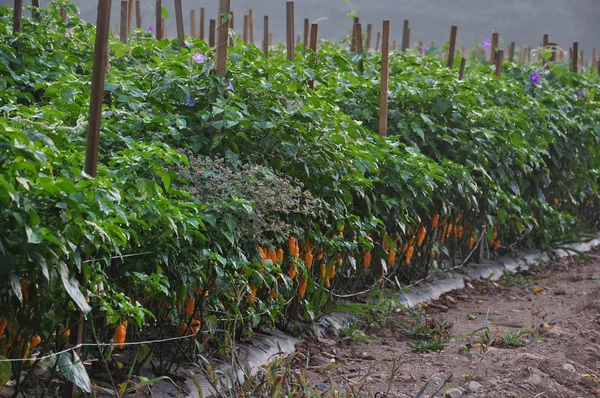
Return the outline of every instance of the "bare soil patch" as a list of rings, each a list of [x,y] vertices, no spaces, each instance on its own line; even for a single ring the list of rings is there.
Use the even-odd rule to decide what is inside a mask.
[[[341,335],[307,341],[299,348],[309,359],[308,372],[310,383],[328,392],[332,387],[355,392],[357,396],[378,396],[389,391],[389,397],[414,397],[429,382],[422,397],[466,396],[473,397],[600,397],[600,256],[591,253],[592,261],[587,263],[568,259],[496,282],[482,281],[472,282],[465,290],[453,292],[428,305],[420,312],[394,314],[382,328],[372,323],[364,328],[364,335],[358,330],[347,330]],[[435,349],[435,342],[443,342],[441,351]],[[417,351],[408,345],[425,349]]]

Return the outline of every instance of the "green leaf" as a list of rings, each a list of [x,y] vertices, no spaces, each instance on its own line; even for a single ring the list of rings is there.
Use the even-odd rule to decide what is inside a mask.
[[[10,280],[12,289],[15,294],[21,303],[23,303],[23,293],[21,288],[20,277],[14,274],[10,274]]]
[[[161,11],[162,19],[163,17],[166,21],[169,17],[169,13],[168,9],[164,6],[163,5]]]
[[[0,391],[1,391],[3,387],[7,382],[11,380],[11,366],[10,362],[0,362]],[[6,360],[7,358],[3,356],[0,355],[0,360]]]
[[[34,244],[38,244],[42,242],[43,242],[44,238],[43,237],[39,232],[35,231],[31,228],[31,227],[27,226],[25,228],[28,241],[28,243]]]
[[[76,278],[72,277],[69,278],[69,271],[66,264],[62,261],[60,264],[60,273],[62,282],[65,289],[69,295],[74,301],[84,314],[87,315],[91,311],[91,307],[87,304],[86,299],[82,292],[81,293],[79,282]]]
[[[71,351],[72,352],[61,354],[58,358],[57,366],[61,375],[87,393],[91,393],[91,383],[86,370],[81,360],[75,352]]]

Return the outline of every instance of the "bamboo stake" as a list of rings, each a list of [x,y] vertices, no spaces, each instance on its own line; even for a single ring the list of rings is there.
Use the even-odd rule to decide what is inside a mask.
[[[509,62],[514,62],[515,46],[515,42],[513,41],[510,43],[508,56],[509,58]]]
[[[133,21],[133,20],[134,0],[128,0],[127,15],[127,34],[128,36],[131,32]]]
[[[501,77],[503,69],[503,63],[504,51],[502,50],[498,50],[496,60],[496,65],[495,74],[497,77]]]
[[[216,37],[215,39],[216,31],[216,20],[212,19],[210,19],[209,24],[209,45],[212,49],[213,48],[215,47],[215,43]]]
[[[409,20],[404,20],[403,27],[403,33],[401,45],[401,51],[404,52],[406,51],[409,45]]]
[[[362,27],[360,23],[356,23],[358,24],[355,24],[355,31],[356,49],[356,53],[362,55],[363,51],[362,32]],[[364,63],[362,57],[361,58],[359,62],[359,70],[360,74],[364,74]]]
[[[98,5],[94,54],[92,72],[91,96],[90,100],[86,146],[86,154],[84,172],[92,178],[96,177],[97,171],[100,131],[106,67],[108,60],[108,42],[110,27],[110,20],[111,0],[99,0]],[[79,347],[83,340],[83,333],[84,327],[83,323],[84,315],[81,310],[71,314],[69,343],[76,348],[75,353],[80,354],[81,350]],[[77,386],[69,381],[65,386],[63,393],[63,398],[75,398],[78,394]],[[81,282],[85,282],[83,272],[78,275]]]
[[[578,73],[578,42],[574,42],[572,48],[572,57],[571,61],[572,65],[571,66],[572,72],[577,73]]]
[[[286,4],[286,34],[287,60],[293,61],[295,56],[294,35],[295,37],[294,30],[294,2],[289,0]]]
[[[162,40],[163,38],[163,33],[162,12],[162,0],[156,0],[155,9],[155,15],[156,35],[156,39],[158,40]]]
[[[182,7],[182,0],[174,0],[174,4],[176,17],[176,24],[178,40],[178,43],[181,48],[185,47],[185,42],[184,23]]]
[[[227,70],[227,63],[228,37],[229,21],[227,16],[230,12],[230,0],[219,0],[219,11],[218,9],[219,22],[217,36],[215,71],[218,76],[225,77]]]
[[[195,11],[196,10],[192,9],[190,11],[190,35],[192,38],[196,38],[196,24]]]
[[[230,46],[234,46],[236,41],[235,37],[237,36],[235,33],[235,25],[234,20],[235,22],[235,16],[234,11],[230,11],[230,24],[229,29],[235,34],[230,37],[229,42]]]
[[[264,17],[264,21],[263,25],[264,29],[263,40],[263,50],[264,54],[267,59],[269,58],[269,18],[266,14]]]
[[[142,22],[141,7],[140,0],[136,0],[135,4],[136,12],[136,28],[141,29],[142,27]]]
[[[463,55],[463,57],[461,57],[461,60],[459,72],[459,80],[463,80],[464,76],[465,69],[466,63],[466,59]]]
[[[390,23],[390,20],[384,20],[383,23],[382,46],[381,71],[380,98],[379,130],[379,135],[383,136],[387,136],[388,114],[388,106],[389,62]]]
[[[246,14],[244,15],[243,24],[243,36],[242,36],[244,44],[245,45],[247,46],[249,41],[249,26],[248,15]]]
[[[310,20],[307,18],[305,18],[304,21],[304,42],[303,40],[304,45],[304,49],[305,49],[309,48],[310,42],[309,43],[310,29]]]
[[[494,65],[496,61],[496,53],[499,42],[499,35],[498,33],[494,33],[492,34],[491,51],[490,62],[493,66]]]
[[[129,1],[127,0],[123,0],[121,1],[120,30],[120,41],[123,43],[127,43],[127,38],[128,36],[127,31],[128,19],[128,15]]]
[[[448,68],[452,68],[454,64],[455,52],[456,43],[457,37],[457,31],[458,27],[454,25],[450,27],[450,41],[447,65]]]
[[[312,52],[314,55],[313,62],[317,62],[317,58],[316,53],[317,49],[318,31],[318,24],[311,24],[310,39],[310,48]],[[309,81],[309,87],[314,90],[314,83],[315,83],[314,79],[313,79]]]
[[[23,7],[22,0],[14,0],[13,19],[13,34],[16,33],[21,32],[22,26],[22,13]]]
[[[249,9],[248,19],[249,33],[249,39],[250,43],[254,44],[255,40],[254,39],[254,20],[253,9]]]
[[[201,6],[200,11],[199,32],[199,39],[201,40],[205,40],[205,8]],[[231,23],[231,28],[233,25],[233,18],[232,16]]]

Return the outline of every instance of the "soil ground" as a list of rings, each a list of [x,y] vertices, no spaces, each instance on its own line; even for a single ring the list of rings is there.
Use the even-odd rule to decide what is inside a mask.
[[[589,255],[592,261],[584,262],[566,259],[494,283],[487,281],[472,282],[466,289],[449,293],[422,309],[406,313],[397,313],[385,320],[383,327],[368,322],[361,333],[360,328],[347,328],[338,335],[306,341],[299,350],[309,357],[308,375],[311,384],[328,392],[332,388],[359,393],[353,396],[378,397],[389,391],[388,397],[414,397],[428,383],[422,397],[521,397],[525,398],[578,397],[600,397],[600,256],[597,251]],[[440,341],[445,341],[441,350],[413,350],[408,344],[433,345]],[[410,335],[410,331],[422,333],[421,340]]]

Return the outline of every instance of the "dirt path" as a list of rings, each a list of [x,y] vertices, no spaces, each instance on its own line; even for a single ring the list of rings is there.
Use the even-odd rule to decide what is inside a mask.
[[[302,349],[310,358],[309,381],[325,390],[333,384],[339,389],[361,391],[357,396],[379,396],[389,390],[390,397],[413,397],[429,382],[423,397],[521,397],[525,398],[560,397],[600,397],[600,353],[600,256],[592,254],[593,262],[587,263],[564,260],[522,275],[509,277],[496,283],[483,281],[444,296],[424,309],[405,314],[394,314],[382,328],[372,323],[362,332],[356,328],[344,329],[342,335],[305,343]],[[410,348],[408,344],[433,349],[418,351]],[[444,342],[442,351],[434,350],[439,341]],[[486,329],[486,317],[490,325]]]

